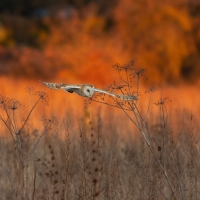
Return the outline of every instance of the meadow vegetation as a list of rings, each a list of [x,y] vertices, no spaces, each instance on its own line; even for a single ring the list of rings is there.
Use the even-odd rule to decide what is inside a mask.
[[[144,100],[141,96],[141,81],[144,76],[143,83],[159,85],[193,84],[198,82],[200,73],[200,29],[199,16],[200,6],[198,1],[156,1],[143,0],[139,1],[122,0],[111,1],[71,0],[47,1],[32,0],[32,1],[1,0],[0,7],[0,77],[6,77],[6,84],[2,81],[2,94],[0,100],[0,199],[22,199],[26,200],[45,199],[57,200],[64,199],[77,200],[103,199],[170,200],[177,200],[200,199],[200,156],[198,115],[198,107],[194,115],[186,110],[184,116],[179,109],[171,119],[168,104],[173,97],[160,97],[157,102],[152,102],[152,96],[155,90],[154,86],[146,90],[146,94],[149,99],[145,109],[138,104]],[[99,94],[90,99],[86,99],[83,107],[78,116],[71,112],[66,113],[64,120],[60,118],[59,113],[55,116],[45,116],[40,107],[49,105],[49,97],[45,92],[37,91],[30,87],[26,88],[29,97],[23,101],[24,105],[18,100],[5,97],[3,92],[18,93],[23,96],[19,87],[12,87],[24,80],[56,79],[62,82],[88,82],[101,85],[110,83],[114,79],[114,83],[105,88],[112,92],[123,94],[136,95],[138,100],[125,102]],[[135,68],[133,60],[124,65],[117,64],[113,67],[119,75],[119,81],[107,66],[117,62],[123,63],[133,57],[137,58],[137,65],[144,68]],[[116,109],[126,116],[116,118],[109,112],[102,114],[106,107]],[[153,106],[157,107],[159,112],[157,116],[153,115],[150,111]],[[97,111],[89,113],[88,108],[93,105]],[[14,84],[9,88],[9,81],[13,78]],[[148,80],[145,74],[147,67],[149,72]],[[187,96],[181,97],[182,101],[186,101]],[[136,127],[130,129],[129,122]],[[199,95],[194,92],[189,94]],[[174,119],[181,124],[176,124]]]
[[[138,96],[138,100],[125,102],[100,94],[85,100],[85,109],[95,102],[103,105],[101,109],[109,105],[125,113],[126,118],[123,123],[117,124],[112,119],[108,120],[102,117],[100,110],[91,118],[85,115],[76,119],[75,128],[70,123],[70,112],[63,121],[58,117],[36,116],[36,120],[41,121],[44,128],[32,127],[31,117],[39,104],[48,105],[49,100],[47,94],[30,88],[26,90],[31,98],[31,109],[29,110],[17,100],[0,96],[0,125],[2,134],[0,140],[0,187],[1,199],[73,199],[103,199],[146,199],[170,199],[182,200],[191,199],[199,199],[200,193],[200,175],[198,171],[200,167],[199,135],[194,116],[187,113],[182,120],[182,126],[175,130],[170,119],[166,103],[170,99],[161,97],[155,104],[160,110],[157,123],[146,123],[149,110],[152,105],[151,98],[156,88],[148,88],[149,98],[149,104],[145,113],[141,111],[137,104],[140,100],[140,81],[147,70],[135,68],[134,61],[130,62],[124,65],[117,64],[113,66],[119,73],[119,80],[108,86],[107,90],[114,92]],[[124,131],[129,132],[128,137],[124,137],[117,126],[124,124]],[[136,129],[128,130],[126,124],[129,119]]]

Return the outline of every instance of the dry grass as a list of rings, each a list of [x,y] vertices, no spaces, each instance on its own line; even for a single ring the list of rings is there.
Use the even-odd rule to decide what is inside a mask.
[[[1,129],[5,137],[1,136],[0,147],[0,187],[1,199],[83,199],[87,200],[94,199],[150,199],[174,199],[179,200],[198,199],[200,194],[200,176],[198,171],[200,167],[199,154],[199,143],[198,126],[193,115],[187,113],[182,117],[181,126],[175,129],[173,124],[170,120],[166,103],[170,98],[160,98],[155,104],[160,109],[158,120],[147,121],[151,104],[151,96],[156,88],[151,88],[147,91],[150,95],[149,104],[146,112],[141,112],[138,106],[140,100],[125,102],[99,94],[85,101],[85,106],[89,106],[93,101],[108,105],[125,112],[126,118],[120,118],[120,124],[111,114],[109,118],[102,117],[100,108],[95,115],[85,107],[85,113],[74,125],[70,125],[71,113],[68,114],[63,122],[59,121],[54,117],[42,117],[43,129],[31,127],[31,115],[40,103],[48,104],[48,95],[43,92],[36,92],[31,88],[26,89],[31,98],[31,108],[27,113],[21,110],[25,107],[19,101],[1,96],[0,101],[1,111],[0,115]],[[140,96],[140,80],[147,70],[135,68],[133,60],[125,65],[115,64],[114,68],[119,72],[120,81],[108,86],[107,90],[119,93]],[[123,132],[129,132],[125,138],[117,126],[124,125]],[[129,129],[127,119],[134,125],[136,129]],[[177,117],[182,116],[177,110]],[[35,120],[41,119],[37,115]]]
[[[103,119],[99,118],[100,119],[90,123],[88,132],[84,131],[81,125],[79,129],[75,131],[66,130],[66,137],[62,138],[59,137],[60,129],[47,132],[41,141],[28,165],[23,171],[19,161],[18,153],[12,141],[9,137],[1,138],[1,168],[0,173],[2,178],[0,184],[1,199],[173,199],[171,191],[163,174],[143,140],[142,137],[123,139],[119,132],[114,129],[104,128]],[[198,170],[200,166],[199,158],[199,139],[192,119],[186,119],[190,124],[184,126],[184,131],[181,130],[173,135],[172,127],[168,127],[166,131],[165,153],[162,152],[162,125],[158,123],[157,125],[151,127],[151,141],[154,141],[153,149],[161,161],[165,162],[166,169],[169,177],[172,183],[178,199],[198,199],[199,195],[199,183],[200,177]],[[24,135],[22,144],[22,148],[24,152],[30,153],[35,140],[33,130]]]

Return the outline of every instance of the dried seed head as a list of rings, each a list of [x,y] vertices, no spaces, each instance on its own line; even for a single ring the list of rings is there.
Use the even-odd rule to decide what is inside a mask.
[[[0,94],[0,108],[5,109],[7,106],[9,99]]]
[[[120,91],[126,87],[127,87],[127,84],[126,84],[121,81],[117,82],[113,81],[115,82],[113,84],[109,86],[109,89],[111,89],[111,91],[115,91],[120,90]]]
[[[14,111],[14,110],[21,109],[25,108],[25,106],[21,104],[18,100],[13,99],[9,99],[7,103],[8,110],[9,109],[10,109]]]
[[[121,65],[117,63],[114,65],[113,64],[113,68],[120,72],[121,71],[125,70],[126,71],[130,70],[134,70],[134,61],[132,60],[130,60],[127,64]]]
[[[26,86],[25,91],[31,95],[35,95],[35,93],[34,88],[30,86],[31,87],[27,87]]]
[[[36,90],[35,95],[39,96],[39,97],[42,101],[42,102],[46,103],[44,104],[48,106],[49,104],[49,98],[46,92],[41,91],[37,91]]]
[[[50,125],[52,127],[57,128],[58,127],[58,123],[59,123],[56,117],[55,116],[49,117],[47,117],[43,116],[41,120],[43,121],[43,123],[45,126]]]
[[[170,97],[165,97],[167,98],[160,98],[157,102],[153,103],[157,106],[160,106],[164,105],[166,101],[172,102],[171,101],[169,98]]]
[[[145,75],[145,74],[147,70],[146,68],[142,68],[138,69],[135,69],[134,73],[130,75],[134,78],[136,77],[140,78]]]
[[[146,91],[144,92],[147,93],[151,93],[157,90],[156,89],[155,87],[151,87]]]

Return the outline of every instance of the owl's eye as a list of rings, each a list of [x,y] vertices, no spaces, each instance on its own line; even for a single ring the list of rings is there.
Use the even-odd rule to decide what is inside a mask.
[[[87,90],[88,93],[91,91]]]

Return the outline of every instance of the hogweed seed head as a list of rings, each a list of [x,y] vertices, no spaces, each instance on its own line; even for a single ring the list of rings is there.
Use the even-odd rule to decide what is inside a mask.
[[[7,105],[8,109],[10,109],[14,111],[15,110],[19,109],[23,109],[26,107],[24,105],[19,102],[19,101],[14,99],[10,99],[9,101],[8,99]]]
[[[169,98],[170,97],[165,97],[167,98],[160,98],[157,102],[153,103],[157,106],[160,106],[164,105],[166,101],[172,102],[171,101]]]
[[[117,63],[114,65],[113,64],[113,68],[117,70],[118,72],[123,71],[134,70],[134,61],[132,60],[130,60],[127,64],[121,65]]]
[[[5,109],[10,109],[14,111],[15,110],[19,109],[23,109],[26,107],[17,100],[15,99],[10,99],[1,95],[0,96],[0,108]]]
[[[34,88],[30,86],[31,87],[26,87],[25,90],[25,92],[29,93],[31,95],[35,95],[35,93]]]
[[[136,77],[140,78],[145,75],[145,74],[147,70],[146,68],[142,68],[138,69],[134,69],[136,70],[129,76],[131,76],[134,78]]]
[[[5,109],[7,106],[9,99],[0,94],[0,108]]]
[[[44,104],[48,106],[49,104],[49,98],[46,92],[41,91],[37,91],[36,90],[35,95],[39,96],[39,97],[42,101],[42,102],[46,103]]]
[[[50,125],[53,129],[54,126],[54,128],[58,128],[58,125],[59,123],[56,117],[54,116],[48,117],[44,116],[44,118],[43,116],[41,120],[43,121],[44,126]],[[51,148],[50,145],[49,148]]]
[[[147,93],[151,93],[156,91],[156,88],[154,87],[150,87],[146,92],[145,90],[145,95]]]

